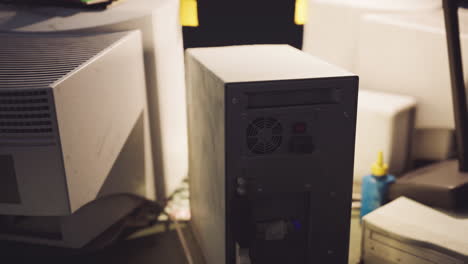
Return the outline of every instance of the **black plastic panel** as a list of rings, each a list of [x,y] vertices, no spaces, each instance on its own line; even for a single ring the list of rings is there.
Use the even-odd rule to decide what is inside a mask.
[[[271,92],[248,93],[248,109],[263,108],[286,107],[306,106],[308,105],[331,104],[335,104],[339,102],[339,89],[320,89],[298,90],[275,91]]]
[[[358,83],[358,77],[334,78],[227,84],[227,103],[233,98],[238,98],[237,104],[227,104],[226,125],[226,232],[227,264],[235,263],[235,248],[236,242],[243,250],[247,249],[252,263],[259,264],[293,263],[298,264],[324,263],[329,264],[344,264],[348,262],[349,228],[351,211],[352,179]],[[256,149],[264,143],[266,151],[260,153]],[[277,124],[281,125],[281,131],[274,131]],[[278,142],[275,148],[266,148]],[[275,140],[279,136],[282,140]]]
[[[21,203],[20,195],[19,194],[14,165],[14,161],[12,156],[8,155],[0,155],[0,203],[13,204],[17,204]]]

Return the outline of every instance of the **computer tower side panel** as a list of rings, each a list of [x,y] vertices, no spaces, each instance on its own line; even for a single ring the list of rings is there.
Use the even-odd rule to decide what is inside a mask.
[[[194,233],[206,260],[206,264],[225,264],[225,145],[224,128],[225,120],[224,83],[215,76],[187,51],[186,61],[187,71],[187,93],[189,124],[189,179],[192,219],[191,224]]]
[[[357,95],[357,77],[341,77],[332,78],[227,84],[226,98],[226,230],[227,264],[235,264],[239,254],[244,254],[253,263],[317,263],[347,263],[351,201]]]

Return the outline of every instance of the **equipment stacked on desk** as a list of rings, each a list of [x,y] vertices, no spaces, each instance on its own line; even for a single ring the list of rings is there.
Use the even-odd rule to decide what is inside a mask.
[[[463,62],[461,50],[461,44],[459,18],[459,6],[462,2],[448,0],[444,0],[444,13],[449,66],[450,70],[453,109],[456,132],[457,152],[458,160],[453,160],[443,161],[433,165],[416,170],[405,175],[394,184],[390,189],[390,198],[395,198],[401,196],[406,196],[428,205],[445,208],[453,209],[468,208],[468,121],[467,94],[464,81]],[[445,86],[448,90],[449,82]]]
[[[433,10],[441,9],[441,5],[440,0],[334,0],[309,0],[309,18],[304,29],[304,41],[303,50],[313,55],[333,63],[350,71],[354,71],[358,55],[358,46],[360,29],[359,24],[361,19],[365,14],[372,13],[410,13],[425,12]]]
[[[370,85],[360,87],[367,89],[359,91],[358,118],[356,137],[357,142],[355,157],[354,184],[354,193],[360,193],[361,178],[367,173],[368,167],[372,162],[377,151],[382,150],[386,153],[386,160],[389,165],[390,172],[398,176],[410,169],[412,164],[415,127],[416,109],[420,102],[411,94],[402,92],[396,93],[381,88],[398,82],[401,89],[407,89],[400,82],[406,82],[411,76],[376,78],[381,72],[381,68],[389,68],[385,59],[374,59],[389,55],[384,46],[401,40],[387,36],[393,33],[383,30],[369,34],[362,33],[362,20],[369,14],[408,14],[429,13],[441,9],[441,2],[437,0],[384,0],[380,1],[358,0],[309,0],[309,19],[304,28],[304,43],[303,50],[315,56],[329,61],[350,71],[356,71],[360,78],[373,78],[377,80]],[[370,66],[368,71],[357,72],[362,61]],[[379,55],[372,57],[366,56],[369,50],[378,51]],[[369,43],[380,42],[382,38],[387,41],[381,45],[370,45]],[[367,42],[362,40],[364,35],[370,37]],[[361,48],[365,45],[367,49]],[[450,132],[447,138],[450,139]]]
[[[179,1],[167,0],[128,0],[108,9],[102,11],[55,7],[0,5],[0,31],[32,33],[36,32],[47,33],[103,33],[136,30],[141,31],[144,57],[144,69],[148,101],[148,110],[150,126],[153,162],[155,172],[156,182],[156,193],[159,200],[167,199],[187,175],[188,160],[184,71],[183,46],[182,30],[179,21]]]
[[[1,57],[0,63],[0,171],[4,173],[0,179],[0,231],[2,239],[17,240],[73,248],[83,247],[110,226],[132,211],[142,200],[136,197],[153,201],[166,201],[187,175],[188,160],[183,52],[183,43],[179,21],[179,2],[170,0],[130,0],[105,10],[93,10],[52,6],[0,4]],[[136,29],[140,32],[111,34]]]
[[[186,57],[189,114],[190,170],[189,176],[193,229],[209,264],[259,263],[347,263],[350,219],[358,81],[357,76],[286,45],[257,45],[210,48],[188,49]]]
[[[414,157],[418,159],[435,160],[443,160],[449,158],[453,153],[454,141],[453,137],[454,123],[452,101],[452,95],[450,91],[450,73],[447,52],[443,10],[414,14],[370,15],[363,18],[360,24],[361,33],[356,71],[361,77],[361,84],[363,88],[376,90],[384,92],[410,95],[417,99],[418,105],[416,120],[416,132],[414,148]],[[468,31],[463,25],[461,31],[461,43],[464,49],[468,49]],[[460,11],[461,25],[468,23],[468,15],[467,11]],[[468,57],[464,56],[463,61],[467,61]]]
[[[360,193],[361,185],[363,176],[368,174],[370,165],[374,162],[376,153],[379,151],[386,153],[385,158],[386,163],[389,164],[389,172],[395,175],[399,175],[407,170],[410,166],[409,162],[411,159],[411,145],[413,140],[414,126],[414,121],[416,109],[416,101],[412,97],[369,90],[360,89],[359,93],[358,104],[356,135],[356,143],[354,173],[354,182],[353,193],[356,194]]]
[[[138,196],[148,199],[154,199],[153,171],[145,169],[145,164],[151,161],[143,61],[140,34],[136,31],[129,33],[113,33],[97,35],[0,33],[1,58],[0,63],[0,159],[1,176],[0,193],[0,238],[67,247],[79,248],[83,246],[141,204],[141,200],[129,198],[122,194]],[[125,63],[125,67],[114,67]]]
[[[468,214],[451,214],[436,210],[406,198],[402,197],[390,203],[365,216],[363,220],[363,239],[362,258],[365,264],[389,264],[393,263],[412,264],[462,264],[468,262],[468,250],[467,246],[468,228]]]

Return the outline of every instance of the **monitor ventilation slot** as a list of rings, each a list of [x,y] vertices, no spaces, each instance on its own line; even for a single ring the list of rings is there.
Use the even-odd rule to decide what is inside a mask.
[[[4,145],[12,144],[12,145],[37,142],[38,143],[50,143],[54,142],[53,131],[54,133],[52,118],[49,95],[46,91],[0,91],[0,144]]]

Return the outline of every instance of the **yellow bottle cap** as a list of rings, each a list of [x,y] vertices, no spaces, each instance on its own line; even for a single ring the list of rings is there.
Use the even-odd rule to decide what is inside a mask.
[[[384,163],[383,158],[383,152],[381,151],[380,150],[378,154],[377,161],[371,166],[372,175],[380,177],[386,175],[388,171],[388,165]]]

